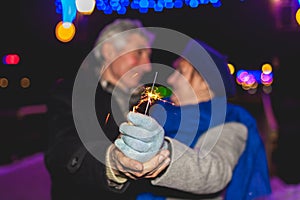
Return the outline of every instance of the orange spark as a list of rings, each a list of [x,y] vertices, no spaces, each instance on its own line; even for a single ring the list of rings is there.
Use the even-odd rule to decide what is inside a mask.
[[[160,93],[156,91],[157,89],[157,88],[153,90],[152,89],[151,87],[146,87],[141,96],[141,98],[137,105],[133,107],[133,112],[135,112],[143,103],[148,102],[149,102],[150,105],[154,103],[157,100],[161,100],[162,97]]]
[[[110,116],[110,113],[108,113],[106,117],[105,123],[106,125],[108,121]]]

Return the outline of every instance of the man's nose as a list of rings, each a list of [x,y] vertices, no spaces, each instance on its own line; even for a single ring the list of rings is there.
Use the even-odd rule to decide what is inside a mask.
[[[152,70],[152,66],[151,63],[147,63],[149,64],[145,64],[144,69],[146,72],[150,72]]]
[[[145,57],[142,62],[143,70],[147,72],[151,71],[152,67],[152,65],[149,57]]]

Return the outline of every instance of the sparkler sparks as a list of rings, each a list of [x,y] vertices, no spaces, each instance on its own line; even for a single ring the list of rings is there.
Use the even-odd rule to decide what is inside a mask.
[[[136,112],[140,107],[142,105],[147,102],[146,108],[144,114],[147,114],[148,109],[150,105],[152,105],[155,101],[159,100],[160,101],[166,102],[168,101],[161,99],[164,97],[159,90],[159,88],[155,86],[154,87],[156,80],[157,76],[157,72],[156,72],[152,86],[153,87],[145,87],[144,90],[141,95],[141,98],[137,105],[133,107],[133,112]]]
[[[143,103],[147,102],[147,106],[145,112],[146,115],[149,105],[153,104],[156,100],[163,100],[161,99],[162,97],[159,92],[156,91],[156,86],[155,89],[154,88],[152,92],[151,89],[152,91],[151,87],[146,87],[143,93],[142,94],[141,99],[137,105],[133,107],[133,112],[136,112]]]
[[[147,102],[146,107],[144,114],[147,114],[150,104],[151,105],[157,101],[163,101],[161,102],[169,103],[174,105],[174,103],[168,101],[162,98],[169,97],[172,93],[172,92],[169,88],[162,86],[155,86],[155,84],[158,72],[156,72],[155,75],[151,88],[150,86],[146,87],[143,88],[143,92],[141,93],[141,97],[137,104],[138,105],[133,106],[132,112],[138,112],[138,109]],[[111,113],[108,113],[106,116],[105,120],[105,124],[107,124],[111,116]]]
[[[150,93],[148,95],[148,100],[147,105],[145,111],[144,115],[145,114],[146,114],[148,110],[149,105],[151,102],[151,97],[155,96],[157,95],[151,95],[153,94],[154,84],[155,84],[158,72],[156,72],[155,75],[153,83],[151,89]]]
[[[108,113],[106,117],[105,123],[106,125],[108,121],[110,116],[110,113]]]
[[[133,107],[133,112],[134,112],[145,102],[147,102],[147,106],[146,107],[144,115],[145,114],[146,114],[148,110],[149,105],[155,101],[156,100],[160,98],[161,98],[160,94],[155,91],[157,90],[154,90],[154,87],[156,80],[158,72],[156,72],[155,75],[154,80],[152,86],[153,87],[146,87],[143,93],[142,94],[141,99],[137,105]]]

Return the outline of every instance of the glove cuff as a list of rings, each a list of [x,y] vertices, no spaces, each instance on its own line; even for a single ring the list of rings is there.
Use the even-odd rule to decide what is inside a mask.
[[[168,149],[169,147],[168,143],[169,145],[169,142],[165,140],[164,139],[161,149]]]
[[[121,184],[125,183],[127,180],[128,179],[120,176],[115,175],[115,173],[114,173],[112,168],[110,164],[110,152],[113,145],[111,145],[108,149],[106,153],[106,175],[108,179],[114,182]]]

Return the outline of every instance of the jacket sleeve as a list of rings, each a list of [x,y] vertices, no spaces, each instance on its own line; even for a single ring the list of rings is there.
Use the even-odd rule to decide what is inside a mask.
[[[69,87],[63,86],[54,89],[55,92],[51,93],[47,104],[48,108],[48,146],[45,152],[45,164],[51,176],[52,182],[53,184],[77,188],[86,187],[108,190],[114,189],[109,186],[106,175],[106,168],[105,163],[102,163],[89,153],[81,141],[75,126],[72,113],[72,91]],[[100,149],[104,149],[107,147],[103,147]],[[120,192],[119,188],[116,192]]]
[[[240,156],[245,148],[247,136],[247,128],[242,124],[234,122],[230,122],[210,129],[200,137],[194,149],[192,149],[184,144],[183,144],[172,138],[165,138],[169,141],[169,145],[171,149],[171,162],[165,173],[156,179],[152,180],[152,184],[162,186],[168,187],[196,194],[208,194],[218,192],[224,189],[231,179],[232,177],[233,170],[238,161]]]

